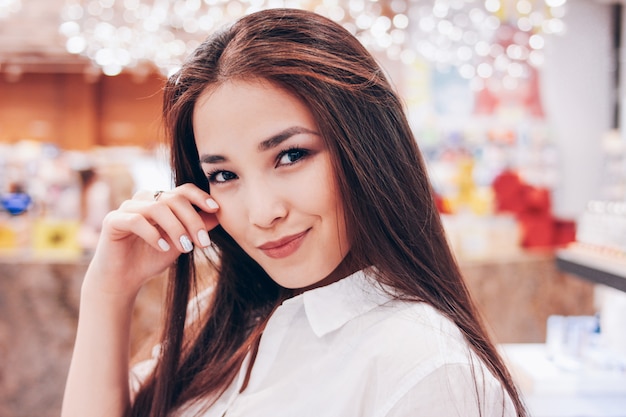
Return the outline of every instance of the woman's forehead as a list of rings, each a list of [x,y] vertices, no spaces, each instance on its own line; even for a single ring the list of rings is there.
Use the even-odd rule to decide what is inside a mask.
[[[262,143],[272,137],[274,142],[288,132],[290,136],[307,132],[319,134],[316,121],[305,103],[289,92],[270,83],[239,81],[232,81],[221,85],[217,88],[209,90],[200,97],[194,110],[193,121],[194,134],[198,148],[202,150],[226,148],[232,143],[244,140]]]

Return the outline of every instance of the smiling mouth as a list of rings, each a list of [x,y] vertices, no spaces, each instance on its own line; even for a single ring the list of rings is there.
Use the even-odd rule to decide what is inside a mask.
[[[277,259],[289,256],[298,250],[310,229],[307,230],[298,234],[285,237],[281,239],[263,244],[259,248],[266,255],[271,258]]]

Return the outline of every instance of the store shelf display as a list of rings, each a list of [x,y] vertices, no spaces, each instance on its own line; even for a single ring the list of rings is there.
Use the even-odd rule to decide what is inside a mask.
[[[95,247],[102,220],[109,211],[131,197],[137,186],[157,186],[145,180],[147,176],[153,182],[160,178],[150,167],[157,164],[156,152],[134,147],[95,148],[89,151],[67,151],[53,145],[32,141],[21,141],[14,144],[4,144],[0,158],[0,257],[4,259],[59,261],[75,261],[89,255]],[[167,184],[161,181],[159,189],[166,189]]]

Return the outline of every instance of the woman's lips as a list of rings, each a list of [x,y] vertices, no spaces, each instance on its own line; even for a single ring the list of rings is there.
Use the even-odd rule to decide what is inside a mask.
[[[289,256],[299,249],[306,235],[310,229],[308,229],[300,234],[293,235],[274,241],[266,243],[258,247],[269,257],[277,259]]]

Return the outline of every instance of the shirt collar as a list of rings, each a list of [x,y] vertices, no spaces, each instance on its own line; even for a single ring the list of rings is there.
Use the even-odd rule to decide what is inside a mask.
[[[314,332],[319,338],[341,327],[351,320],[366,313],[375,308],[390,301],[393,297],[389,292],[385,291],[381,285],[364,269],[334,283],[308,291],[302,294],[305,312],[310,325]]]

